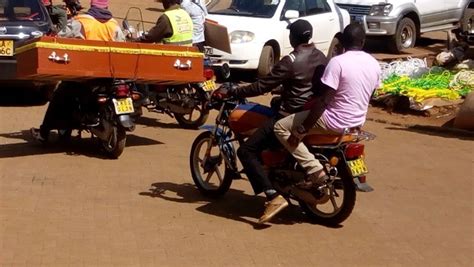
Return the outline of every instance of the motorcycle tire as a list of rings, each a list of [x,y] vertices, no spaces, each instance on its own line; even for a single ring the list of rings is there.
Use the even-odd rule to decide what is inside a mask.
[[[192,145],[190,156],[190,167],[193,181],[200,192],[204,196],[212,198],[216,198],[221,196],[225,194],[229,189],[231,185],[233,179],[230,171],[226,165],[224,175],[219,174],[218,165],[226,163],[223,158],[219,158],[219,163],[216,163],[217,171],[214,170],[221,179],[219,179],[220,183],[218,186],[214,186],[208,185],[209,179],[206,182],[202,175],[199,169],[204,168],[199,161],[199,153],[202,146],[210,142],[212,146],[218,146],[214,144],[213,136],[210,131],[206,131],[197,136]]]
[[[303,201],[299,201],[299,204],[303,211],[313,223],[330,226],[336,226],[340,224],[348,218],[352,212],[355,205],[356,199],[356,188],[354,183],[350,175],[346,172],[347,173],[341,173],[341,177],[335,181],[335,188],[343,190],[343,199],[342,203],[339,208],[332,213],[328,214],[324,213],[317,209],[317,207],[312,207]],[[330,204],[332,202],[329,200]]]
[[[177,121],[180,126],[186,129],[197,129],[201,126],[206,122],[209,115],[209,110],[202,110],[201,114],[200,115],[197,119],[193,120],[194,119],[188,119],[184,118],[189,114],[174,114]]]
[[[126,133],[125,129],[121,127],[113,126],[112,134],[111,135],[109,139],[110,140],[104,141],[106,140],[100,140],[101,145],[105,152],[108,157],[112,159],[118,159],[121,154],[122,154],[126,144]]]

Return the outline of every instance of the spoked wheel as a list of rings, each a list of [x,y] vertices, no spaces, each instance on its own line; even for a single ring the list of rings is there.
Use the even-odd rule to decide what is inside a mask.
[[[190,165],[193,181],[202,194],[209,197],[218,197],[226,193],[229,189],[232,182],[232,178],[229,171],[227,171],[226,165],[218,147],[211,132],[207,131],[200,134],[193,143],[190,155]]]
[[[195,88],[188,88],[184,89],[189,91],[187,93],[191,97],[195,97],[199,99],[194,101],[199,101],[199,104],[195,105],[193,110],[187,114],[182,114],[174,113],[175,117],[180,126],[187,129],[196,129],[204,124],[208,118],[209,112],[205,105],[205,99],[201,92],[197,92]]]
[[[329,188],[324,189],[324,195],[319,197],[319,204],[314,205],[301,201],[299,203],[305,214],[314,222],[325,225],[338,225],[348,218],[354,207],[356,199],[356,188],[350,176],[345,175],[342,177],[337,177],[333,184],[329,185]]]
[[[125,147],[126,141],[126,132],[124,128],[113,126],[113,128],[112,132],[109,137],[108,140],[100,140],[101,145],[109,158],[113,159],[117,159],[122,153]]]

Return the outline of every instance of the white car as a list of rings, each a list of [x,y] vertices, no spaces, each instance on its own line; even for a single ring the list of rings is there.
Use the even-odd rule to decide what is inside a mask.
[[[239,69],[256,70],[259,76],[267,74],[275,63],[283,56],[288,54],[293,50],[289,41],[289,31],[287,27],[290,23],[298,19],[305,19],[313,25],[313,41],[319,49],[329,57],[339,44],[339,36],[343,30],[350,22],[350,17],[347,11],[338,8],[332,0],[219,0],[216,4],[211,3],[209,7],[209,18],[227,27],[231,45],[232,55],[216,49],[211,49],[209,53],[214,65],[220,65],[227,62],[231,68]]]

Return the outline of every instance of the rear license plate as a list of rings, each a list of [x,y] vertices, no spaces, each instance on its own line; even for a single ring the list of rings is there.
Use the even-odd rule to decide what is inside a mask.
[[[216,85],[214,80],[208,80],[203,83],[203,87],[204,91],[212,91],[216,89]]]
[[[14,52],[14,42],[11,40],[0,40],[0,56],[13,56]]]
[[[348,165],[352,175],[354,177],[360,176],[364,174],[368,173],[368,169],[363,159],[361,158],[359,159],[354,160],[350,161],[347,161],[347,165]]]
[[[125,98],[123,99],[113,99],[113,101],[115,109],[116,114],[120,115],[123,114],[133,113],[134,111],[133,102],[131,98]]]

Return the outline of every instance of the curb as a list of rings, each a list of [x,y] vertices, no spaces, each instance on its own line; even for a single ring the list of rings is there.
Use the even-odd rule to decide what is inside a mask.
[[[420,131],[427,132],[440,133],[448,135],[453,135],[466,137],[470,137],[474,139],[474,131],[465,130],[461,129],[446,127],[434,126],[414,124],[408,124],[393,122],[391,122],[387,120],[371,118],[367,118],[367,121],[370,121],[378,123],[396,126],[403,127]]]

